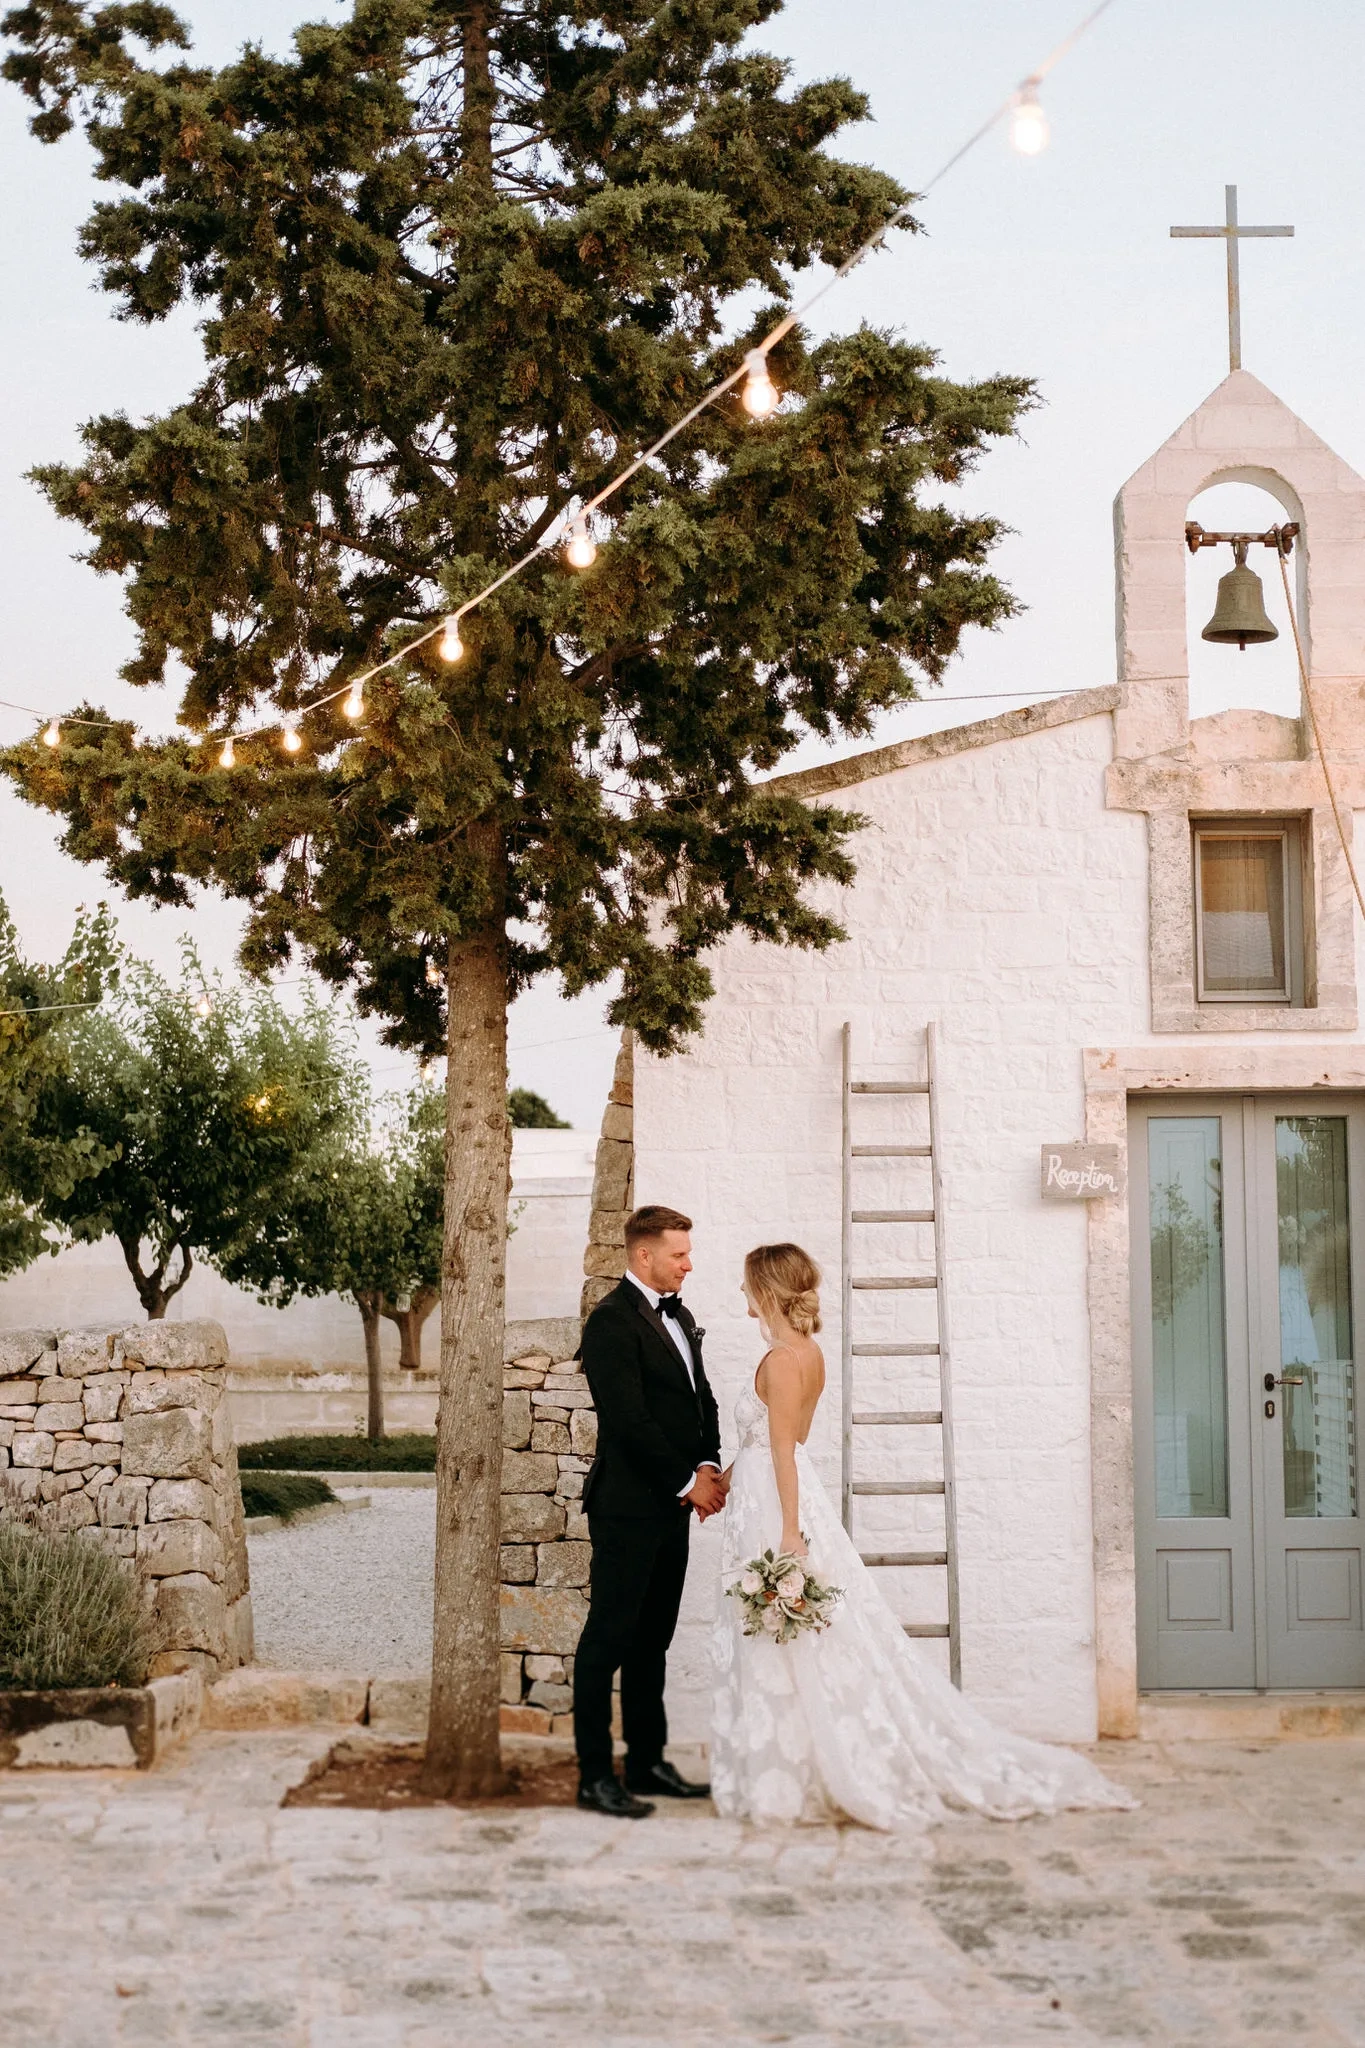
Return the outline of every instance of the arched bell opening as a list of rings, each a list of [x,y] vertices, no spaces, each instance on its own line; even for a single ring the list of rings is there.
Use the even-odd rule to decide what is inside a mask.
[[[1301,688],[1282,579],[1274,548],[1252,543],[1245,551],[1245,570],[1259,581],[1259,592],[1242,577],[1234,585],[1224,582],[1237,565],[1232,545],[1200,548],[1188,558],[1186,578],[1187,638],[1189,665],[1189,713],[1192,720],[1232,709],[1254,709],[1297,720],[1301,714]],[[1294,494],[1278,479],[1266,474],[1266,483],[1226,475],[1201,490],[1189,503],[1186,516],[1209,532],[1261,533],[1296,520],[1302,527],[1286,566],[1307,657],[1307,620],[1304,599],[1302,514]],[[1256,618],[1257,595],[1277,638],[1260,642],[1252,632],[1244,651],[1234,642],[1216,643],[1202,636],[1218,616],[1225,630]],[[1219,610],[1220,584],[1224,603]]]

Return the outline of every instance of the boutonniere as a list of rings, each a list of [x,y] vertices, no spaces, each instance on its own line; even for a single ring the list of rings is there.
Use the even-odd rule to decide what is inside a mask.
[[[704,1327],[694,1323],[692,1334],[695,1340],[699,1342],[705,1337],[706,1331]]]

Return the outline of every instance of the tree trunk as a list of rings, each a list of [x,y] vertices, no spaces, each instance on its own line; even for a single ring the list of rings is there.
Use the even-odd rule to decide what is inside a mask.
[[[499,1731],[499,1523],[502,1452],[502,1360],[510,1132],[506,1111],[507,963],[503,908],[503,854],[499,834],[483,834],[494,884],[492,908],[484,926],[451,946],[448,967],[448,1062],[440,1386],[437,1426],[437,1521],[431,1705],[423,1789],[439,1797],[486,1797],[502,1784]]]
[[[140,1240],[119,1239],[126,1265],[149,1321],[164,1319],[168,1303],[186,1284],[193,1266],[193,1258],[188,1248],[176,1240],[150,1273],[144,1273],[140,1261]],[[180,1273],[169,1284],[165,1284],[169,1262],[178,1247],[182,1262]]]
[[[370,1441],[379,1442],[384,1438],[384,1419],[380,1319],[383,1312],[383,1294],[376,1291],[365,1291],[354,1295],[362,1317],[366,1357],[367,1387],[367,1435]]]
[[[386,1303],[382,1312],[398,1328],[400,1344],[399,1369],[416,1372],[421,1370],[422,1336],[425,1322],[440,1299],[440,1288],[422,1286],[413,1291],[408,1307],[401,1309]]]

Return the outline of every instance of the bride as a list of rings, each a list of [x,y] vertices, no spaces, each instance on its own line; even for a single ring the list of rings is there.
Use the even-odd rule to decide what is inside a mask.
[[[815,1474],[805,1447],[825,1383],[824,1359],[813,1335],[820,1329],[818,1268],[799,1246],[780,1244],[755,1248],[745,1260],[744,1292],[769,1346],[735,1412],[740,1450],[723,1478],[727,1488],[721,1579],[727,1593],[748,1562],[769,1548],[806,1558],[816,1576],[843,1589],[830,1626],[784,1644],[743,1634],[740,1601],[722,1596],[715,1632],[716,1681],[711,1746],[712,1793],[720,1813],[761,1822],[817,1821],[845,1817],[885,1830],[920,1825],[952,1806],[1005,1820],[1079,1807],[1128,1807],[1134,1802],[1079,1754],[1002,1732],[931,1667],[890,1611]]]

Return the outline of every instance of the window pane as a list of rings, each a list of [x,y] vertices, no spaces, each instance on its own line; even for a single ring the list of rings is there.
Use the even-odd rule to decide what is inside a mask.
[[[1204,991],[1211,994],[1285,993],[1285,898],[1284,843],[1280,836],[1226,838],[1200,834],[1200,898]]]
[[[1347,1171],[1347,1125],[1344,1117],[1277,1117],[1276,1140],[1279,1259],[1280,1350],[1283,1379],[1301,1382],[1281,1387],[1285,1514],[1300,1517],[1353,1517],[1356,1512],[1356,1436]]]
[[[1150,1217],[1157,1513],[1161,1517],[1225,1517],[1228,1511],[1227,1428],[1221,1192],[1221,1129],[1218,1117],[1149,1119]]]

